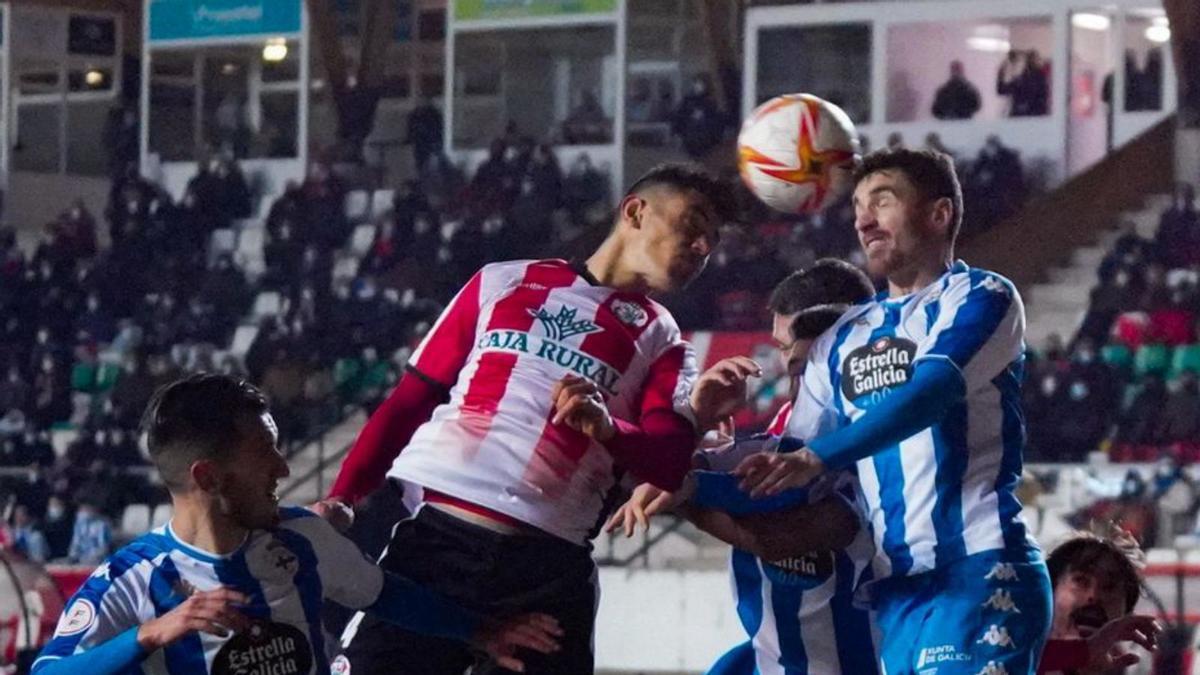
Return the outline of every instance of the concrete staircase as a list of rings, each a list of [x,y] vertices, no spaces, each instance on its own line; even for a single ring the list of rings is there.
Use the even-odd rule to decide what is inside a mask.
[[[1104,232],[1094,244],[1078,248],[1073,253],[1067,265],[1048,270],[1048,281],[1034,284],[1025,297],[1027,318],[1026,341],[1032,347],[1041,349],[1050,335],[1055,333],[1068,340],[1076,333],[1087,311],[1090,292],[1097,282],[1097,273],[1100,263],[1118,238],[1129,228],[1143,238],[1153,238],[1162,212],[1170,205],[1171,195],[1152,195],[1146,198],[1142,209],[1122,213],[1118,220],[1122,225]]]

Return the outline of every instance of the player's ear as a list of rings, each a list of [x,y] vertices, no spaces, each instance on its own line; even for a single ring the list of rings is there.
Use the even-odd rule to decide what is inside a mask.
[[[954,212],[953,203],[951,199],[947,197],[943,197],[934,201],[931,211],[931,219],[932,223],[940,233],[944,235],[948,233],[953,219]]]
[[[209,460],[197,460],[190,465],[188,470],[192,483],[203,492],[214,492],[219,489],[220,481],[220,477],[215,463]]]
[[[622,220],[629,222],[631,226],[639,230],[641,226],[641,219],[647,204],[646,200],[636,194],[632,194],[625,197],[620,204],[619,211]]]

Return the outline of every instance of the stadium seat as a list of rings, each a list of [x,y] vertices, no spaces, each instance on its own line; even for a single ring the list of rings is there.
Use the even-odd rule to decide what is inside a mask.
[[[1116,369],[1124,371],[1128,370],[1132,364],[1133,360],[1133,353],[1126,345],[1120,344],[1107,344],[1101,350],[1101,358],[1104,363]]]
[[[153,510],[150,520],[150,529],[161,527],[169,522],[173,513],[172,503],[166,502],[157,505]]]
[[[70,381],[72,390],[79,392],[90,392],[95,389],[97,374],[97,366],[91,363],[79,362],[74,365],[72,369]]]
[[[259,332],[259,326],[252,324],[244,324],[238,326],[235,330],[229,349],[230,354],[239,359],[243,359],[248,352]]]
[[[1190,372],[1200,374],[1200,344],[1191,344],[1178,347],[1174,350],[1171,367],[1171,377],[1175,377],[1184,372]]]
[[[120,365],[113,363],[101,363],[97,371],[95,386],[96,391],[101,392],[106,392],[112,389],[119,379],[122,371]]]
[[[1139,348],[1146,340],[1149,323],[1149,316],[1143,312],[1127,312],[1118,316],[1112,325],[1111,336],[1115,341],[1126,345],[1133,349]]]
[[[366,220],[369,214],[370,202],[370,194],[364,190],[353,190],[346,194],[344,205],[344,214],[349,221],[353,223],[357,223]]]
[[[1170,365],[1170,350],[1164,345],[1158,344],[1142,345],[1136,352],[1134,363],[1134,374],[1139,377],[1151,374],[1163,375],[1167,372]]]
[[[211,236],[209,254],[210,260],[214,260],[225,254],[231,254],[236,250],[237,244],[237,237],[235,231],[227,228],[214,230]]]
[[[387,213],[392,209],[395,191],[391,189],[381,189],[374,191],[372,196],[371,207],[371,216],[373,220]]]
[[[376,235],[376,229],[373,225],[367,224],[362,224],[355,228],[352,235],[350,247],[351,252],[356,258],[361,259],[369,252]]]
[[[128,504],[123,511],[120,523],[120,528],[123,533],[130,535],[138,535],[143,533],[150,529],[151,517],[151,508],[148,504]]]
[[[270,291],[259,293],[254,304],[253,314],[256,319],[266,317],[279,315],[282,308],[282,298],[278,292]]]
[[[237,254],[246,258],[261,258],[263,255],[265,232],[264,228],[248,228],[239,233],[238,239]]]

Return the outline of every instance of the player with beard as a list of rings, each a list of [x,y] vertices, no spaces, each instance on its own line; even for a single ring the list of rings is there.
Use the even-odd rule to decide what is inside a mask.
[[[530,615],[495,624],[401,577],[383,572],[321,518],[302,508],[280,508],[275,492],[289,469],[277,445],[277,431],[262,394],[250,384],[222,375],[195,375],[162,388],[154,397],[144,418],[151,457],[172,496],[172,521],[124,546],[100,566],[67,604],[53,637],[31,669],[35,675],[112,675],[131,672],[179,675],[233,675],[237,673],[317,675],[330,673],[320,616],[325,598],[372,613],[407,628],[470,644],[509,669],[523,670],[516,648],[545,653],[556,650],[557,622],[547,615]]]
[[[1121,649],[1119,642],[1134,642],[1151,651],[1155,650],[1161,627],[1153,617],[1132,614],[1141,594],[1142,580],[1132,552],[1141,553],[1132,537],[1114,528],[1114,537],[1103,538],[1088,534],[1080,535],[1058,546],[1046,559],[1054,594],[1054,617],[1050,634],[1038,672],[1043,674],[1064,673],[1071,675],[1101,675],[1121,671],[1139,662],[1139,656]]]
[[[699,274],[736,209],[729,186],[696,167],[668,164],[653,169],[633,184],[620,203],[607,238],[586,261],[528,260],[490,264],[481,269],[451,302],[414,353],[397,388],[369,420],[344,463],[329,500],[352,505],[388,479],[403,486],[407,503],[418,502],[414,516],[396,512],[399,521],[380,563],[481,612],[502,608],[544,612],[557,617],[564,629],[561,651],[528,659],[529,672],[582,675],[593,672],[592,639],[597,593],[590,543],[613,506],[626,473],[669,490],[677,489],[688,469],[698,434],[685,405],[696,374],[693,355],[670,313],[650,296],[682,288]],[[460,675],[475,658],[460,645],[399,630],[360,614],[347,625],[338,662],[356,675],[391,673],[398,662],[412,675]]]
[[[865,158],[855,174],[855,227],[872,276],[886,279],[888,288],[872,301],[851,309],[813,345],[784,445],[796,451],[761,453],[743,460],[736,470],[751,497],[768,496],[807,484],[828,470],[856,469],[877,548],[870,594],[881,637],[881,665],[891,675],[936,671],[939,675],[1034,674],[1050,624],[1051,592],[1043,555],[1022,521],[1015,491],[1022,469],[1024,426],[1020,392],[1024,357],[1024,309],[1014,285],[1000,275],[954,260],[954,248],[963,213],[961,189],[951,160],[940,152],[900,150],[877,152]],[[836,430],[824,431],[830,415]]]

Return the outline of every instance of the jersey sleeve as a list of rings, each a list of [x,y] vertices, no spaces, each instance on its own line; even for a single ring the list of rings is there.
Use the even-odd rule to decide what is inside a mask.
[[[643,387],[640,413],[642,417],[657,411],[677,413],[695,424],[694,414],[689,403],[690,392],[699,375],[694,351],[691,345],[680,338],[672,341],[651,364]]]
[[[413,353],[408,367],[428,382],[448,391],[453,386],[475,343],[475,335],[482,299],[483,277],[488,269],[484,268],[477,272],[450,302]]]
[[[69,600],[57,624],[53,637],[42,650],[35,665],[65,658],[88,651],[108,642],[127,630],[140,624],[140,609],[147,596],[145,575],[130,570],[140,564],[150,564],[120,551],[102,564]]]
[[[284,510],[287,519],[281,523],[280,528],[297,533],[306,539],[315,557],[324,596],[348,608],[358,610],[372,605],[381,593],[384,578],[383,571],[363,554],[356,544],[336,531],[327,521],[304,509],[291,508]]]
[[[837,419],[830,373],[829,358],[831,343],[829,336],[834,331],[829,331],[816,342],[810,350],[796,399],[792,407],[790,418],[785,428],[784,436],[799,441],[806,442],[837,427]]]
[[[1020,296],[1010,281],[990,272],[973,269],[966,273],[955,275],[941,295],[937,317],[925,340],[919,345],[914,363],[924,359],[941,359],[949,362],[961,373],[968,393],[984,386],[1020,357],[1024,349],[1025,314]]]

